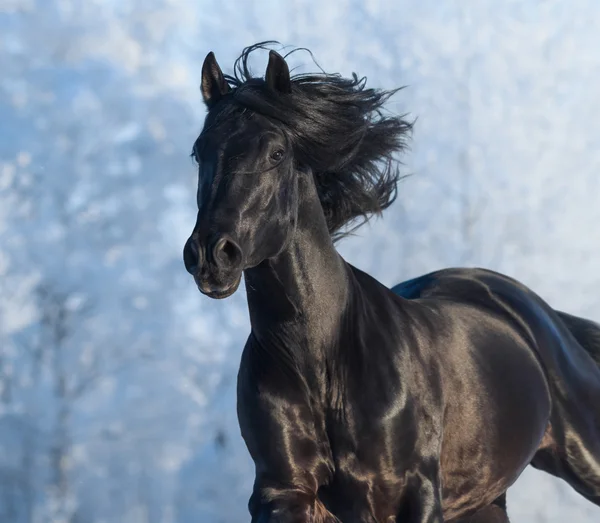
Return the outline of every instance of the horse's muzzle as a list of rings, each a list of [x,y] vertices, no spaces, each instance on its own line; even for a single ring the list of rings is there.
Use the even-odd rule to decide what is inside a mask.
[[[226,235],[214,235],[209,241],[201,242],[194,233],[185,244],[183,256],[186,269],[193,277],[201,293],[212,298],[221,299],[231,296],[238,289],[242,274],[243,253],[238,244],[230,237]]]
[[[234,294],[239,287],[241,280],[241,272],[233,281],[234,282],[218,284],[214,282],[210,282],[198,276],[194,276],[198,288],[201,293],[213,299],[224,299]]]

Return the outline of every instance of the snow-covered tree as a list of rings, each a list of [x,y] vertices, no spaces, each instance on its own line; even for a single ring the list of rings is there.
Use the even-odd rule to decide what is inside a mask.
[[[600,215],[596,202],[600,189],[600,100],[597,95],[600,66],[597,42],[600,8],[594,0],[546,1],[343,0],[333,3],[299,0],[287,3],[198,0],[105,0],[0,0],[0,425],[0,522],[86,522],[115,521],[168,523],[245,521],[253,468],[239,434],[235,412],[235,379],[248,322],[243,290],[222,303],[201,297],[183,267],[181,251],[195,219],[195,168],[188,156],[204,114],[198,87],[202,59],[211,49],[227,71],[243,46],[268,38],[310,49],[325,70],[368,75],[368,84],[388,88],[407,85],[390,103],[389,110],[418,117],[411,151],[403,158],[408,176],[393,207],[339,247],[347,259],[390,285],[426,271],[454,265],[480,265],[503,271],[529,284],[553,305],[600,320],[597,267],[600,248],[593,237]],[[597,520],[598,510],[551,477],[529,470],[508,493],[512,520],[585,523]],[[314,71],[309,54],[297,53],[293,64]],[[255,71],[262,72],[267,61],[256,60]]]

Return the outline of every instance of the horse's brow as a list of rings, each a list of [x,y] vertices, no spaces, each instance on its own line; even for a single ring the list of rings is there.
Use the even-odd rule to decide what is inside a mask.
[[[275,129],[267,128],[269,129],[264,129],[258,134],[258,138],[261,142],[262,145],[262,140],[267,139],[271,139],[273,138],[278,139],[283,137],[285,140],[285,134],[280,131],[276,129]]]

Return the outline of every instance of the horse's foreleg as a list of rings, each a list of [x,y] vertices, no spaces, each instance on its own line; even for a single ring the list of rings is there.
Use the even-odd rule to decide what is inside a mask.
[[[407,478],[407,484],[400,511],[396,518],[397,523],[444,523],[443,516],[439,475],[439,470],[436,465],[436,470],[425,473],[421,471],[409,474]]]
[[[340,523],[338,519],[328,512],[318,499],[311,496],[307,496],[301,493],[295,493],[287,492],[286,494],[268,503],[259,503],[254,494],[251,499],[249,505],[253,523]]]
[[[510,523],[506,509],[505,498],[506,494],[504,494],[491,504],[479,510],[470,516],[453,520],[449,523]]]
[[[510,523],[506,511],[495,505],[490,505],[480,510],[471,516],[452,521],[451,523]]]

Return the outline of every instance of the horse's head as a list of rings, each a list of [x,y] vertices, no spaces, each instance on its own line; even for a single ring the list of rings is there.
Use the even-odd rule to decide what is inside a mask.
[[[193,275],[201,292],[213,298],[226,298],[237,290],[243,270],[257,265],[281,252],[294,228],[298,205],[296,170],[290,138],[283,125],[276,120],[249,109],[237,101],[213,54],[209,53],[203,64],[201,90],[208,112],[204,127],[194,146],[193,154],[199,166],[197,201],[199,211],[194,229],[184,248],[184,260],[187,271]],[[289,69],[284,59],[277,52],[271,51],[265,79],[246,86],[245,97],[260,97],[262,91],[268,90],[271,97],[285,97],[291,90]]]
[[[264,79],[251,76],[247,63],[251,52],[265,46],[257,44],[245,49],[235,66],[235,76],[224,76],[212,53],[208,54],[203,65],[201,89],[208,112],[203,129],[194,146],[193,154],[199,165],[199,178],[197,200],[199,211],[194,229],[184,248],[184,259],[187,270],[193,275],[201,292],[213,298],[225,298],[237,290],[243,271],[275,257],[286,248],[297,225],[314,225],[317,217],[335,240],[342,236],[341,229],[358,218],[367,219],[371,214],[379,213],[394,201],[399,174],[393,156],[403,149],[411,124],[397,116],[383,116],[382,109],[385,102],[394,92],[365,88],[366,79],[355,76],[348,79],[335,74],[298,74],[291,78],[287,62],[278,54],[271,50]],[[313,199],[312,204],[304,214],[298,210],[306,199]]]

